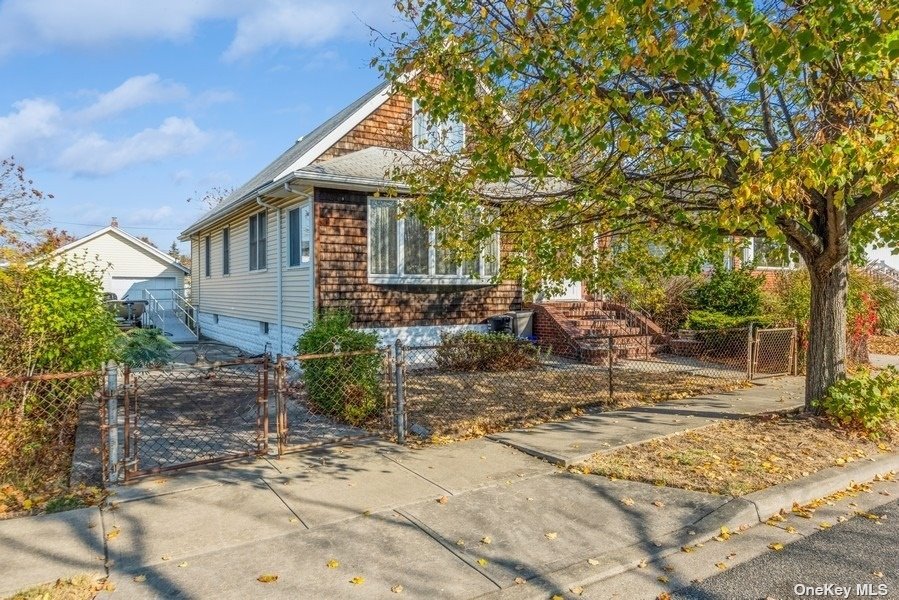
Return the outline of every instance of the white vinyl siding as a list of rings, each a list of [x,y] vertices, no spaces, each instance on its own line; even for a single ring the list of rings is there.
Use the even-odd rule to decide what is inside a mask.
[[[153,281],[152,286],[157,287],[160,279],[173,282],[174,288],[180,292],[184,286],[185,273],[182,269],[130,241],[125,237],[111,231],[66,250],[60,255],[84,264],[85,268],[96,268],[103,271],[103,291],[110,291],[114,288],[121,290],[122,282],[127,280],[138,281]]]
[[[270,322],[270,338],[276,340],[278,332],[277,287],[277,270],[272,262],[267,269],[250,270],[250,257],[249,222],[252,217],[264,214],[268,244],[268,258],[275,262],[279,255],[276,250],[277,210],[260,213],[256,205],[235,214],[224,223],[216,225],[212,233],[213,256],[222,256],[224,243],[223,228],[229,230],[230,260],[230,275],[224,277],[216,267],[211,278],[203,278],[198,291],[200,309],[204,312],[257,323]],[[289,268],[288,243],[288,211],[296,206],[296,200],[273,200],[269,203],[282,206],[282,274],[283,322],[285,327],[302,328],[307,327],[312,317],[312,268]],[[310,218],[309,232],[310,266],[312,258],[313,225]],[[203,231],[193,245],[199,255]],[[291,346],[285,336],[284,352],[291,352]]]

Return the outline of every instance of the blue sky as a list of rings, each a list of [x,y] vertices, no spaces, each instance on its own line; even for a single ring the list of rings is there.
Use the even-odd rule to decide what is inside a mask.
[[[0,156],[15,155],[39,188],[56,196],[47,203],[50,224],[80,236],[103,226],[115,215],[123,227],[137,235],[146,234],[164,250],[202,209],[185,200],[214,186],[233,187],[245,181],[298,138],[373,86],[379,75],[368,64],[374,53],[368,24],[386,32],[396,29],[391,0],[75,0],[0,0]]]

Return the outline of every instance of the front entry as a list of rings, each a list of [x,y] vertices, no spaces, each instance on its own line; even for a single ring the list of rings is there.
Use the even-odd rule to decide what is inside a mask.
[[[578,281],[576,282],[565,282],[565,288],[561,294],[549,296],[545,301],[562,301],[583,300],[582,282]]]

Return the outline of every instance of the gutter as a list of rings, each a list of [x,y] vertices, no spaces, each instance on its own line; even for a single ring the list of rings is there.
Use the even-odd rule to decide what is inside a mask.
[[[282,212],[281,208],[268,203],[264,202],[261,195],[256,196],[256,203],[260,206],[264,208],[276,211],[277,217],[277,226],[276,239],[277,253],[276,251],[277,262],[276,273],[278,334],[278,355],[283,354],[283,284],[282,261],[282,246],[281,241],[282,219]]]

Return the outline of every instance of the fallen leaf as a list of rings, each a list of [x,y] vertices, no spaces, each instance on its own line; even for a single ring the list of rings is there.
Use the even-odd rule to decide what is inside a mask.
[[[656,579],[661,583],[666,584],[669,582],[669,578],[668,577],[663,575],[664,576],[660,576]]]
[[[627,506],[632,506],[636,503],[635,502],[632,498],[628,497],[625,497],[621,498],[621,503]]]
[[[146,575],[142,574],[133,577],[133,581],[140,583],[145,582],[146,580]]]
[[[348,581],[354,585],[360,585],[364,584],[365,580],[364,577],[359,576],[355,576],[350,580]]]
[[[393,593],[399,594],[402,593],[404,589],[402,585],[396,585],[390,588]]]
[[[782,543],[773,543],[768,545],[768,548],[776,552],[782,551],[784,547]]]
[[[557,532],[547,532],[545,535],[546,538],[551,540],[555,540],[557,537]]]
[[[819,525],[819,528],[823,530],[829,529],[830,528],[834,526],[830,523],[826,521],[822,521]]]
[[[330,559],[326,564],[327,568],[334,569],[338,568],[339,566],[339,561],[338,561],[334,559]]]
[[[671,600],[671,595],[667,592],[663,592],[657,596],[656,600]]]
[[[120,530],[116,527],[113,528],[113,529],[108,532],[107,531],[106,537],[105,535],[106,540],[112,540],[119,536],[120,532]]]
[[[167,554],[161,556],[161,560],[166,561],[171,560],[172,556]]]
[[[273,583],[277,581],[279,576],[276,574],[263,574],[257,577],[257,581],[264,583]]]
[[[884,573],[881,571],[874,571],[873,570],[872,575],[879,578],[883,578],[884,577]]]
[[[514,583],[518,585],[522,585],[522,584],[526,583],[526,580],[523,578],[519,576],[514,579]]]
[[[298,523],[299,521],[300,520],[296,517],[293,517],[289,519],[290,524],[291,523]]]
[[[490,536],[485,536],[479,541],[483,544],[488,545],[492,543],[492,540]]]
[[[639,561],[637,566],[642,569],[647,567],[648,561],[648,560],[644,558]]]
[[[690,553],[694,551],[695,550],[695,546],[691,546],[687,545],[688,546],[683,546],[681,547],[681,551],[685,553]]]
[[[554,594],[551,598],[550,600],[565,600],[563,595],[558,594]]]
[[[481,558],[477,560],[478,564],[482,566],[486,566],[488,563],[487,559],[483,558]]]
[[[664,507],[666,505],[660,500],[656,500],[652,502],[653,505],[660,508]]]
[[[465,541],[461,539],[460,539],[456,541],[456,545],[461,547],[465,546]]]
[[[437,498],[436,502],[439,504],[446,504],[448,503],[448,499],[447,496],[442,496],[438,498]]]
[[[580,586],[573,586],[569,588],[569,591],[578,596],[582,595],[584,592],[584,588]]]
[[[587,561],[590,565],[591,565],[595,566],[600,564],[600,561],[592,558]]]
[[[180,568],[185,568],[188,566],[188,562],[182,562],[178,564],[179,569]]]
[[[719,562],[714,565],[720,570],[726,570],[728,567],[726,563],[722,562]]]

